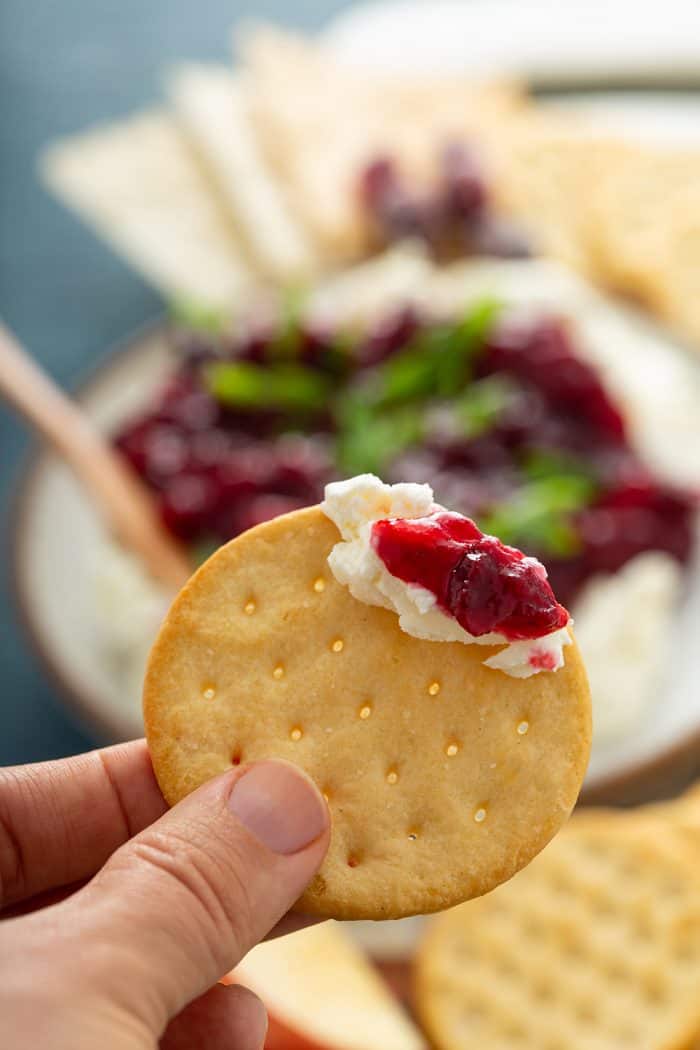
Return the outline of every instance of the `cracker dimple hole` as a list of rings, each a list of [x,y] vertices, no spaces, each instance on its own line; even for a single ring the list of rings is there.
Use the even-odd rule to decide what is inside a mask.
[[[251,597],[245,604],[243,610],[246,615],[252,615],[256,612],[257,606],[255,601]]]
[[[215,699],[216,695],[216,689],[214,685],[210,683],[206,683],[202,688],[202,698],[207,701],[211,701]]]
[[[487,810],[485,806],[480,806],[474,811],[473,818],[476,823],[482,823],[486,820],[487,814]]]
[[[241,753],[237,751],[232,754],[231,758],[231,762],[233,766],[238,766],[241,762]]]
[[[430,696],[434,696],[438,695],[441,689],[441,684],[437,681],[432,681],[428,686],[427,692]]]
[[[355,854],[349,854],[347,858],[347,866],[350,868],[357,868],[360,862],[360,857]]]
[[[341,652],[344,648],[344,642],[341,638],[337,638],[332,641],[331,646],[331,651],[337,653]]]
[[[326,584],[324,579],[321,575],[314,580],[312,585],[313,589],[316,593],[322,593],[325,589]]]
[[[457,755],[460,749],[459,744],[454,741],[449,741],[445,747],[445,754],[449,757],[453,757]]]
[[[321,792],[324,799],[326,803],[330,802],[331,793],[329,787],[324,787]]]
[[[391,785],[395,785],[398,781],[399,777],[398,772],[395,768],[390,768],[386,774],[386,782]]]
[[[530,726],[528,720],[523,720],[518,723],[516,730],[518,735],[522,736],[526,735],[529,730]]]
[[[414,842],[418,839],[420,833],[420,829],[416,827],[410,827],[407,833],[407,837],[409,841]]]
[[[300,726],[296,725],[291,728],[290,732],[290,736],[291,740],[297,742],[302,739],[303,735],[303,731]]]
[[[359,709],[358,713],[358,717],[362,720],[366,720],[371,716],[372,712],[372,707],[370,703],[364,703]]]
[[[283,664],[277,664],[272,671],[272,675],[274,679],[279,680],[283,677],[285,672]]]

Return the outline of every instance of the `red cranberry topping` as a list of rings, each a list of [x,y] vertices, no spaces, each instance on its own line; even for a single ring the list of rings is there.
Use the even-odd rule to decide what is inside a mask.
[[[471,224],[466,233],[466,254],[489,256],[508,259],[529,258],[532,254],[532,248],[523,231],[509,221],[493,215],[487,214]]]
[[[445,202],[450,215],[461,218],[473,219],[481,215],[487,204],[487,190],[481,169],[473,152],[458,143],[452,143],[445,149],[442,160]]]
[[[215,487],[207,478],[194,474],[181,474],[174,479],[172,483],[163,493],[161,499],[161,511],[164,523],[173,533],[185,541],[194,540],[206,531],[207,523],[216,506],[217,494]]]
[[[568,411],[587,421],[594,431],[610,441],[622,443],[625,438],[624,422],[621,415],[608,396],[596,373],[590,366],[575,355],[565,323],[555,318],[548,317],[529,323],[501,325],[487,340],[486,351],[481,363],[481,375],[504,371],[519,377],[535,386],[561,414]]]
[[[362,174],[360,182],[360,192],[366,203],[373,209],[378,208],[387,196],[393,193],[397,190],[399,182],[394,162],[390,157],[382,156],[377,158],[369,164]]]
[[[406,305],[379,319],[367,333],[357,352],[357,359],[362,367],[376,366],[407,345],[416,334],[421,326],[419,316],[414,306]]]
[[[540,670],[551,671],[555,669],[555,657],[553,653],[549,651],[535,649],[531,654],[528,661],[531,667]]]
[[[372,529],[372,545],[389,572],[406,583],[420,586],[432,592],[441,608],[455,618],[468,633],[476,637],[497,631],[510,640],[537,638],[565,626],[569,618],[566,609],[557,602],[542,567],[528,559],[519,551],[503,544],[494,537],[485,536],[469,518],[449,512],[438,512],[428,517],[413,519],[386,519],[375,523]]]
[[[361,458],[387,447],[380,471],[387,481],[430,481],[440,503],[483,523],[547,564],[551,586],[562,602],[572,603],[591,575],[614,572],[644,550],[662,550],[687,564],[694,544],[694,517],[699,494],[671,487],[650,473],[627,443],[622,418],[592,367],[578,357],[564,323],[547,317],[525,323],[504,317],[477,346],[470,362],[475,383],[464,373],[464,390],[454,389],[452,399],[437,395],[431,381],[421,392],[420,383],[404,404],[377,410],[368,404],[366,433],[361,410],[344,416],[333,404],[350,384],[356,408],[380,389],[383,366],[413,381],[412,366],[423,367],[431,353],[443,353],[450,322],[440,321],[435,342],[429,320],[410,305],[388,312],[349,344],[349,332],[298,317],[290,320],[260,312],[233,331],[188,333],[181,328],[173,333],[183,361],[144,416],[123,427],[114,444],[157,495],[166,524],[176,535],[194,543],[226,540],[271,515],[318,501],[341,463],[352,473],[379,467]],[[295,366],[328,376],[329,407],[308,412],[293,412],[265,402],[223,405],[212,393],[206,377],[212,360],[274,368],[281,353],[293,355]],[[428,209],[445,236],[477,239],[496,222],[486,203],[480,205],[475,158],[458,151],[445,157],[440,192]],[[404,189],[392,164],[384,162],[367,175],[366,198],[384,202],[389,211],[424,206]],[[454,584],[442,596],[459,610],[468,575],[470,594],[487,587],[488,565],[472,559],[460,566],[449,552],[447,572]],[[579,502],[558,509],[556,504],[572,476],[584,482]],[[418,422],[404,441],[401,429],[412,412]],[[478,610],[463,608],[460,614],[478,628]],[[357,425],[352,444],[343,446],[349,419]],[[479,387],[505,394],[489,401]],[[340,455],[352,452],[350,466]]]
[[[261,495],[250,501],[241,511],[238,522],[239,531],[243,531],[283,514],[305,507],[305,501],[277,495]]]
[[[372,221],[376,237],[383,244],[409,237],[422,239],[436,259],[445,260],[466,256],[485,255],[514,258],[530,255],[529,246],[524,236],[513,224],[494,214],[490,206],[487,181],[475,153],[460,143],[451,143],[445,149],[440,159],[438,178],[434,186],[427,189],[418,189],[406,182],[391,157],[378,157],[366,167],[360,178],[360,197]]]

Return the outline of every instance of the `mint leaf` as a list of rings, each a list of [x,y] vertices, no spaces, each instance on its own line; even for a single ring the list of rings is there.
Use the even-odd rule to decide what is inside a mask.
[[[284,364],[263,367],[241,362],[224,362],[211,365],[205,372],[205,381],[208,389],[219,402],[230,407],[306,410],[320,409],[326,404],[329,391],[329,382],[327,378],[300,365]]]

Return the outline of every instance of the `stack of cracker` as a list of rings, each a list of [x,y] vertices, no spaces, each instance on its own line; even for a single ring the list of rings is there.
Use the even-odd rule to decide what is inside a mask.
[[[700,267],[700,152],[639,145],[600,131],[588,122],[534,102],[518,84],[503,81],[477,82],[467,77],[383,76],[342,66],[318,43],[266,26],[237,37],[237,67],[189,63],[168,71],[164,107],[54,144],[40,158],[45,184],[96,228],[114,248],[168,296],[190,296],[234,309],[258,282],[285,284],[308,280],[366,256],[372,245],[371,228],[358,196],[359,173],[375,156],[391,154],[413,187],[432,182],[441,148],[451,140],[474,147],[482,159],[495,209],[524,228],[536,253],[555,257],[604,287],[640,301],[678,331],[700,346]]]
[[[481,1047],[496,1050],[691,1050],[700,1042],[700,786],[674,802],[631,811],[590,811],[575,816],[568,826],[527,869],[483,899],[454,909],[434,921],[421,947],[417,963],[417,1003],[420,1016],[437,1050]]]

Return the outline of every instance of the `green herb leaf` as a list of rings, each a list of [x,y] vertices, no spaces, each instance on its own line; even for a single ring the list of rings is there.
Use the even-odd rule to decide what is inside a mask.
[[[482,345],[500,307],[495,301],[485,300],[471,309],[463,318],[449,324],[433,324],[418,332],[407,348],[392,357],[376,371],[377,402],[385,406],[409,400],[424,399],[435,396],[450,397],[462,390],[468,381],[472,362]]]
[[[170,304],[169,314],[173,324],[195,331],[200,331],[215,335],[221,334],[225,328],[229,319],[225,310],[208,305],[189,298],[182,297],[175,300]]]
[[[381,404],[388,405],[417,398],[427,397],[434,393],[437,383],[437,372],[438,360],[436,356],[426,351],[425,347],[416,345],[415,349],[409,349],[397,354],[382,367],[378,375],[379,400]]]
[[[230,407],[265,408],[296,410],[318,410],[327,403],[329,391],[329,381],[327,377],[298,365],[284,364],[262,367],[242,362],[223,362],[214,364],[206,370],[205,379],[208,389],[219,402]]]
[[[500,417],[513,396],[514,386],[506,376],[495,375],[470,384],[461,396],[453,402],[454,414],[463,434],[470,438],[474,438],[488,430]]]
[[[381,475],[386,465],[408,447],[420,442],[423,435],[423,426],[420,414],[411,406],[374,413],[367,405],[356,402],[346,417],[337,443],[337,459],[342,469],[352,474],[371,472]]]
[[[501,309],[500,303],[492,299],[485,299],[473,307],[449,331],[439,358],[436,394],[443,397],[450,397],[462,390],[469,378],[472,362],[483,344]]]
[[[283,291],[278,330],[269,349],[269,355],[272,359],[283,360],[289,360],[297,357],[300,349],[303,314],[307,299],[307,293],[305,288],[298,286],[291,286]]]
[[[561,557],[573,556],[580,548],[580,540],[570,515],[589,504],[595,492],[595,486],[589,479],[579,476],[560,475],[529,482],[521,487],[511,500],[498,506],[487,516],[480,521],[480,527],[489,533],[498,536],[503,542]]]
[[[597,481],[595,473],[590,465],[577,456],[565,452],[548,449],[532,449],[528,453],[521,465],[522,472],[529,479],[534,481],[547,478],[574,477],[588,481],[592,486],[596,486]]]

